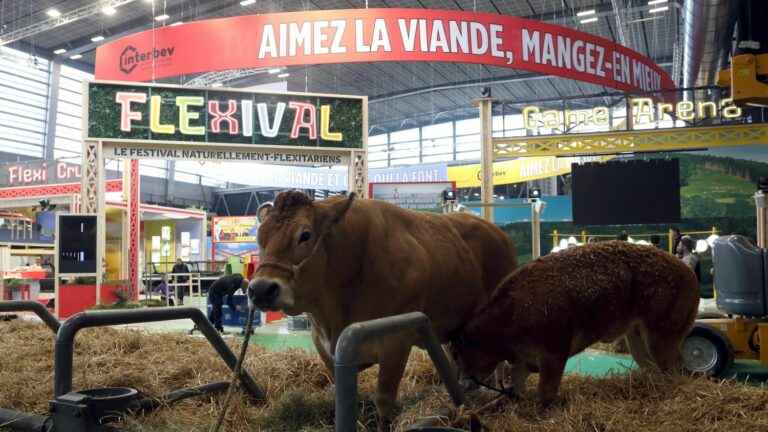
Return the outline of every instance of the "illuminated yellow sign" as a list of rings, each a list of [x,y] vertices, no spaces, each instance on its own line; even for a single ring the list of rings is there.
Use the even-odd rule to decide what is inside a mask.
[[[493,163],[493,185],[510,184],[536,180],[571,173],[571,163],[579,163],[610,160],[614,156],[588,157],[569,157],[561,158],[545,156],[547,157],[527,157],[506,161]],[[481,164],[469,164],[471,165],[454,166],[448,167],[448,180],[455,182],[457,188],[481,187]]]
[[[688,101],[682,101],[675,104],[660,102],[656,103],[649,98],[630,99],[632,110],[633,125],[651,124],[673,116],[680,120],[691,121],[720,117],[731,119],[741,117],[742,109],[734,105],[732,99],[723,99],[718,103],[710,101],[699,101],[695,103]],[[576,126],[590,126],[607,128],[610,122],[609,107],[599,106],[591,109],[579,110],[542,110],[535,106],[528,106],[521,111],[525,128],[531,130],[535,130],[541,127],[566,130]]]

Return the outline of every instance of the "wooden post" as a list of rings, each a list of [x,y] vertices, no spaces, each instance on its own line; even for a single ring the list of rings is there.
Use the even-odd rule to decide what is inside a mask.
[[[482,207],[482,217],[488,221],[493,222],[494,218],[493,207],[489,204],[493,204],[493,162],[494,158],[492,134],[492,98],[482,98],[474,101],[479,108],[481,149],[481,202],[486,205]]]

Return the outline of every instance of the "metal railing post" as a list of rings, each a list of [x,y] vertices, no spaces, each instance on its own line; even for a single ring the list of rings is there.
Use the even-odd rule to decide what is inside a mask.
[[[414,332],[418,340],[409,343],[421,345],[426,349],[450,395],[455,405],[460,406],[464,400],[463,392],[459,384],[457,374],[448,360],[437,337],[432,330],[430,321],[426,315],[420,312],[413,312],[404,314],[351,324],[342,331],[336,346],[334,372],[336,391],[335,432],[355,432],[358,414],[357,397],[357,377],[360,364],[366,360],[360,358],[361,349],[367,343],[377,338],[394,336],[406,332]]]
[[[42,304],[35,301],[0,301],[0,312],[33,312],[55,333],[59,331],[60,323],[53,314],[50,313]]]

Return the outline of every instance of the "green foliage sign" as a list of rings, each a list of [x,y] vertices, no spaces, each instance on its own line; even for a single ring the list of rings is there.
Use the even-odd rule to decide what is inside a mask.
[[[99,140],[170,141],[209,144],[249,144],[271,146],[288,146],[314,148],[363,149],[363,98],[328,96],[324,95],[259,93],[134,84],[96,83],[88,83],[88,113],[87,140]]]

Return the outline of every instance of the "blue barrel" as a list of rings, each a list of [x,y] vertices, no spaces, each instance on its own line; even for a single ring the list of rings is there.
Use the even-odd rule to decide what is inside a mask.
[[[236,306],[237,311],[232,311],[227,304],[226,298],[225,296],[222,312],[223,313],[222,322],[223,326],[240,327],[245,327],[248,313],[248,303],[246,295],[234,295],[232,303]],[[254,316],[253,323],[254,327],[261,325],[261,315],[258,311]],[[206,300],[207,312],[209,316],[212,309],[212,305]]]

